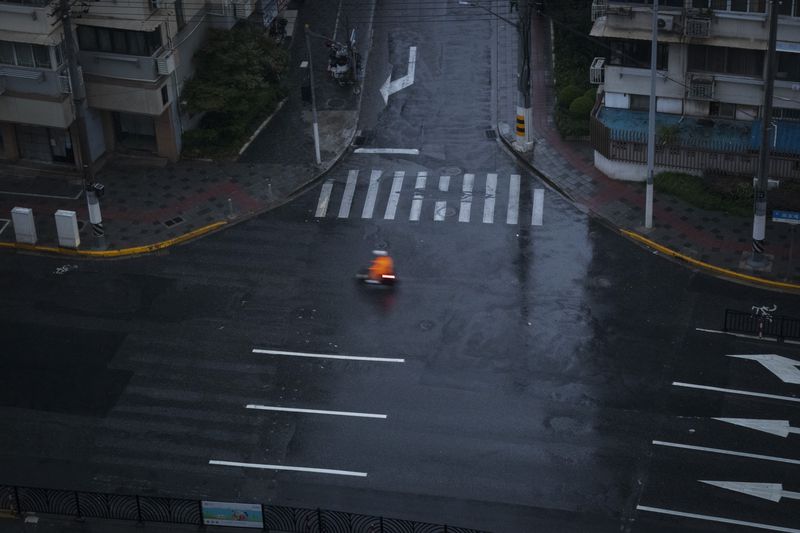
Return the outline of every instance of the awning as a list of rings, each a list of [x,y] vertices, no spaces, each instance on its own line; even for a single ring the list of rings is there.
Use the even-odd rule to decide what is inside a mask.
[[[5,41],[34,44],[49,46],[57,45],[63,41],[63,32],[60,28],[48,34],[40,34],[20,32],[6,31],[2,31],[2,40]]]
[[[78,25],[102,27],[138,31],[143,31],[147,32],[152,31],[158,28],[164,19],[163,17],[151,17],[145,20],[133,19],[118,19],[105,17],[99,18],[88,16],[84,16],[79,18],[73,17],[72,21]]]
[[[792,42],[780,41],[776,41],[776,51],[779,52],[796,53],[800,53],[800,43]]]

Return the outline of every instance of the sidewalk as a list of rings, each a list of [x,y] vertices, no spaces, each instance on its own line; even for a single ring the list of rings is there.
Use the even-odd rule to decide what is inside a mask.
[[[325,173],[349,147],[355,134],[360,100],[349,87],[343,88],[326,77],[327,49],[318,41],[312,47],[318,97],[317,101],[321,147],[321,165],[315,163],[310,104],[302,101],[300,62],[307,58],[303,25],[309,22],[312,28],[331,30],[335,18],[323,7],[314,10],[315,2],[305,2],[297,21],[289,48],[290,54],[288,78],[289,95],[237,162],[185,160],[172,164],[153,165],[154,159],[116,156],[106,164],[97,177],[97,181],[105,185],[105,196],[100,199],[105,235],[102,239],[93,236],[80,175],[37,170],[25,172],[11,166],[0,166],[0,247],[15,247],[14,230],[9,221],[11,208],[18,207],[33,208],[38,236],[37,250],[70,253],[65,249],[58,248],[54,212],[59,209],[75,211],[79,222],[81,242],[78,253],[97,256],[116,256],[147,252],[177,243],[279,206]]]
[[[606,176],[594,167],[591,146],[586,142],[569,142],[562,140],[553,123],[552,111],[555,104],[553,95],[550,26],[548,20],[542,16],[533,15],[531,52],[533,136],[537,141],[534,153],[518,156],[542,177],[576,204],[632,239],[660,252],[717,275],[783,290],[800,290],[800,249],[800,237],[796,244],[792,225],[767,222],[765,250],[769,263],[766,268],[753,270],[746,261],[751,249],[752,219],[730,216],[723,213],[706,211],[691,206],[676,198],[655,194],[653,210],[653,229],[644,229],[645,187],[643,183],[620,182]],[[501,124],[500,133],[507,144],[512,140],[513,129]]]

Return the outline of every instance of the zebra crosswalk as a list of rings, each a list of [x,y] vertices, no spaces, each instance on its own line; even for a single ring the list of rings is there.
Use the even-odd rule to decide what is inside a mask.
[[[371,169],[367,179],[366,172],[350,169],[345,182],[330,178],[321,185],[315,213],[315,218],[330,218],[347,219],[353,215],[354,205],[361,205],[360,219],[382,218],[387,221],[405,217],[411,223],[426,219],[441,222],[458,213],[457,219],[461,224],[479,220],[484,224],[494,223],[496,219],[502,220],[502,212],[496,214],[496,205],[505,206],[505,221],[508,226],[521,224],[521,206],[531,206],[530,225],[539,226],[543,225],[544,188],[532,188],[530,201],[522,197],[521,174],[501,176],[497,173],[465,173],[459,176],[439,175],[437,180],[426,171],[417,171],[415,177],[406,175],[404,170],[396,170],[391,173],[378,169]],[[503,193],[504,204],[498,201],[499,190]],[[331,208],[338,203],[338,212]],[[480,220],[472,214],[480,215]]]

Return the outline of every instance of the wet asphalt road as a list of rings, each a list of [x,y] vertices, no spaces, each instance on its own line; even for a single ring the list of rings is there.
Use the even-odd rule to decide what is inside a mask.
[[[798,384],[787,383],[755,361],[726,357],[730,354],[773,353],[800,360],[795,347],[696,331],[721,328],[724,309],[775,303],[784,313],[797,315],[797,299],[735,285],[692,272],[639,248],[584,215],[519,167],[484,132],[493,119],[490,42],[471,38],[493,23],[479,19],[464,22],[385,11],[378,8],[364,104],[364,147],[420,148],[420,155],[350,154],[316,187],[277,210],[164,254],[124,261],[89,262],[5,254],[0,263],[0,333],[4,341],[0,364],[0,483],[328,508],[512,532],[543,531],[751,531],[744,522],[799,529],[797,500],[768,501],[701,483],[697,480],[781,483],[786,491],[798,490],[797,434],[780,437],[713,420],[717,417],[787,420],[799,427]],[[396,258],[402,283],[393,291],[369,290],[352,279],[373,248],[386,246]],[[415,85],[392,96],[385,110],[378,89],[391,64],[401,64],[411,45],[419,47]],[[359,473],[281,471],[214,465],[210,461],[279,465]],[[254,349],[404,360],[400,361],[326,359],[255,353]],[[246,409],[247,404],[387,416],[380,418]],[[673,382],[773,395],[768,397],[678,386]],[[535,189],[542,190],[542,225],[533,225]],[[513,191],[514,175],[520,176],[519,202]],[[415,194],[419,201],[419,221],[413,219]],[[395,205],[391,189],[402,180]],[[463,191],[472,174],[472,193]],[[426,186],[415,191],[423,172]]]

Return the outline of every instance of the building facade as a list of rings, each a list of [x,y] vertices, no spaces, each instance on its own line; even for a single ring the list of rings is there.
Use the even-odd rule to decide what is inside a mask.
[[[180,96],[183,85],[193,74],[192,57],[204,41],[209,28],[230,28],[239,20],[253,15],[256,0],[210,0],[206,3],[177,0],[95,0],[89,2],[68,2],[80,79],[72,79],[68,73],[69,49],[66,42],[60,0],[0,0],[0,160],[14,162],[19,160],[68,165],[80,170],[85,164],[96,165],[104,154],[115,151],[155,154],[171,161],[177,160],[181,150],[181,133],[191,126],[190,118],[181,114]],[[82,115],[86,134],[81,136],[79,120]],[[80,160],[83,153],[88,154],[89,162]],[[83,94],[85,98],[76,100],[75,96]],[[80,146],[83,137],[88,145]]]
[[[677,169],[699,173],[708,171],[754,176],[760,135],[769,30],[769,0],[661,0],[659,4],[656,99],[658,145],[656,164],[664,169]],[[602,40],[607,48],[606,56],[595,58],[591,68],[589,80],[600,85],[598,104],[592,118],[592,134],[596,165],[610,175],[622,179],[645,179],[642,168],[650,91],[650,56],[652,32],[652,0],[595,0],[592,6],[593,25],[591,35]],[[800,178],[800,4],[800,0],[783,0],[778,3],[777,66],[772,115],[776,123],[771,174],[784,178]]]

